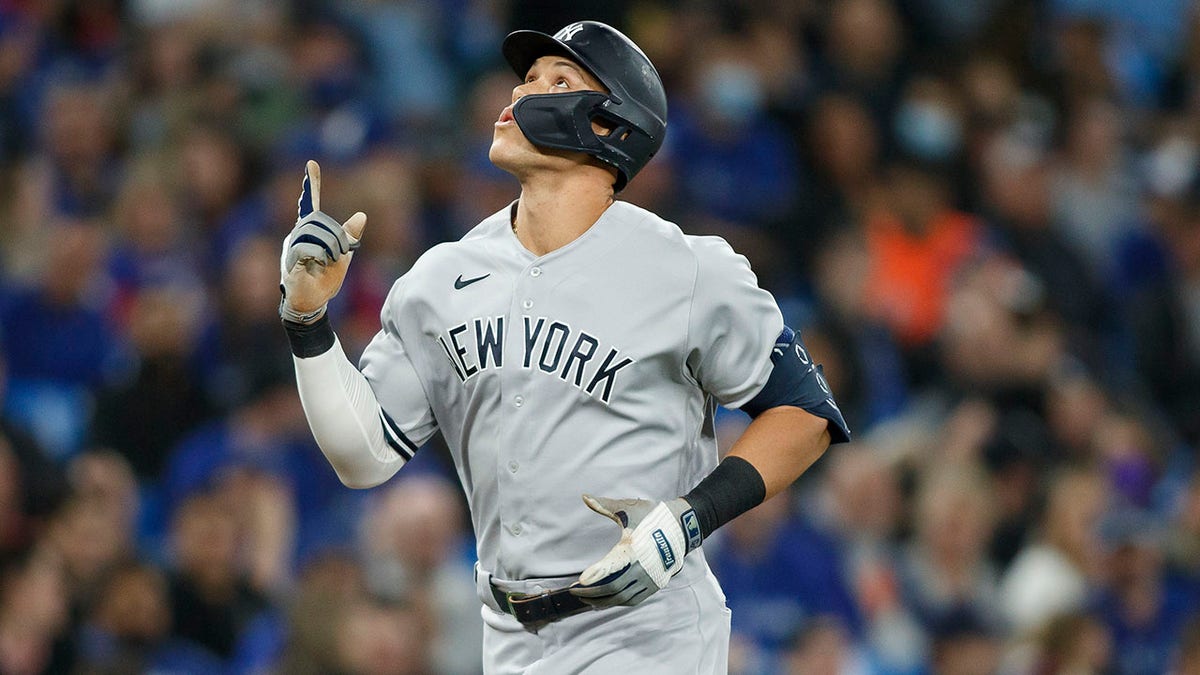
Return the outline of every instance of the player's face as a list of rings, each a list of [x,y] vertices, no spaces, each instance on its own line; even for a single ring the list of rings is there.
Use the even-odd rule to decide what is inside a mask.
[[[593,76],[572,60],[559,56],[545,56],[538,59],[530,68],[523,83],[513,88],[511,103],[502,110],[494,126],[494,135],[489,157],[498,167],[520,177],[527,171],[540,167],[560,168],[585,162],[589,159],[582,153],[576,153],[540,150],[527,139],[518,126],[512,112],[513,105],[523,96],[533,94],[545,94],[578,91],[605,91],[603,85]]]

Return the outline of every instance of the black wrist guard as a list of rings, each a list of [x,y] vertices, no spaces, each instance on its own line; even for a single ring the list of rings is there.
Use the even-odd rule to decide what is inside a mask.
[[[740,457],[728,456],[684,498],[694,508],[704,539],[716,529],[732,519],[762,503],[766,495],[766,488],[762,476],[754,466]]]
[[[282,320],[283,325],[288,337],[292,353],[298,358],[307,358],[317,356],[326,352],[334,346],[335,336],[327,312],[314,322],[310,324],[297,323],[286,319]]]

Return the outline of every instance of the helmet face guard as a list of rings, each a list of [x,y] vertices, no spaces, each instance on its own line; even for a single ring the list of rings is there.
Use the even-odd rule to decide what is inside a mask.
[[[657,143],[643,131],[620,117],[606,111],[613,105],[610,96],[602,92],[588,91],[523,96],[513,107],[513,115],[523,134],[537,147],[584,152],[617,169],[617,180],[613,188],[619,192],[657,149]],[[593,127],[594,120],[608,133],[599,135]],[[638,157],[646,157],[639,164]]]
[[[589,72],[607,89],[608,93],[592,91],[526,95],[513,106],[513,114],[521,131],[535,146],[586,153],[617,169],[616,191],[620,191],[660,148],[665,134],[667,110],[666,96],[659,75],[643,52],[619,31],[599,22],[585,21],[568,25],[553,36],[534,31],[517,31],[507,36],[501,50],[518,76],[524,78],[532,64],[542,56],[556,55],[567,57]],[[592,126],[593,120],[608,133],[597,134]]]

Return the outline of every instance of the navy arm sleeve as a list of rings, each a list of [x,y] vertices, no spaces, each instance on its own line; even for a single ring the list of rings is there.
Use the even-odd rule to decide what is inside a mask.
[[[763,388],[749,401],[740,407],[753,418],[768,409],[780,406],[792,406],[801,408],[814,415],[828,420],[832,444],[850,441],[850,433],[845,420],[823,375],[821,366],[814,363],[803,343],[800,334],[785,326],[776,341],[771,354],[772,370]]]

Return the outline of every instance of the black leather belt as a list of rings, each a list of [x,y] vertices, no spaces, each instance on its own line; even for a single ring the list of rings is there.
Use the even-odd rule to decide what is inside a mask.
[[[585,603],[566,588],[537,594],[529,594],[505,592],[489,581],[492,593],[501,610],[513,616],[528,628],[537,629],[549,623],[590,610],[592,606]]]

